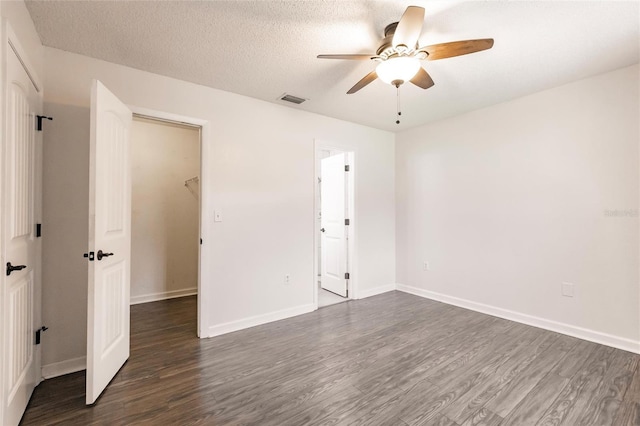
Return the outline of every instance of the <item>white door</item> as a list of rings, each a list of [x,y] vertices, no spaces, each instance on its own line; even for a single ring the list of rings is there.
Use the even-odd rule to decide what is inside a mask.
[[[2,386],[2,425],[18,424],[39,378],[39,359],[34,340],[36,323],[39,319],[39,304],[35,300],[39,295],[37,279],[39,245],[35,234],[36,212],[39,206],[39,186],[36,181],[36,161],[37,155],[36,115],[41,109],[41,97],[26,68],[26,59],[22,55],[16,40],[7,36],[5,79],[5,115],[2,154],[3,161],[2,214],[2,301],[3,365]]]
[[[347,281],[346,277],[347,269],[347,228],[345,224],[347,201],[347,183],[345,167],[346,163],[346,154],[342,153],[321,160],[321,245],[322,249],[321,262],[321,288],[347,298]]]
[[[130,286],[131,204],[130,130],[132,118],[132,112],[98,81],[94,81],[92,92],[91,115],[90,164],[89,247],[88,302],[86,404],[93,404],[129,357],[130,314],[129,310]]]

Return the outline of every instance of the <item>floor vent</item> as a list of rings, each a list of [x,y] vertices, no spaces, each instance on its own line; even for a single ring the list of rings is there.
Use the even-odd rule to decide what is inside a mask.
[[[297,97],[286,93],[278,99],[289,102],[296,104],[300,104],[308,100],[303,98]]]

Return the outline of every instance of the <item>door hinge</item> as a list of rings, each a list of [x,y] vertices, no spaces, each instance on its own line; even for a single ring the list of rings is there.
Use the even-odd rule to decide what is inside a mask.
[[[41,333],[48,330],[48,327],[44,326],[43,325],[40,329],[36,330],[35,335],[35,345],[39,345],[41,342]]]
[[[345,219],[345,224],[346,226],[350,225],[350,219]]]
[[[42,120],[45,119],[50,120],[50,122],[54,118],[41,115],[37,115],[37,131],[42,131]]]
[[[88,258],[89,261],[94,261],[95,255],[95,254],[92,250],[91,252],[83,254],[83,257]]]
[[[345,165],[345,172],[349,172],[350,171],[350,167],[349,165]]]
[[[42,236],[42,224],[38,223],[37,225],[36,223],[36,237],[38,238]]]
[[[345,273],[345,279],[350,279],[350,275],[347,271],[347,273]]]

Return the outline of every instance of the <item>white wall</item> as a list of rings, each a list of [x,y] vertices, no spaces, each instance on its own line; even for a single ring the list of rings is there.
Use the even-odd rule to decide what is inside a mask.
[[[204,281],[201,295],[204,335],[212,335],[266,320],[312,310],[314,285],[314,139],[333,142],[356,152],[358,166],[356,170],[357,199],[359,288],[370,294],[395,282],[394,134],[161,76],[46,47],[45,58],[48,112],[76,117],[71,128],[59,128],[55,137],[45,133],[45,143],[51,150],[60,149],[58,162],[47,166],[44,189],[53,197],[67,190],[61,185],[50,186],[72,171],[88,168],[88,120],[87,111],[92,78],[98,78],[127,104],[208,120],[211,124],[211,137],[203,139],[202,202],[210,215],[203,218],[203,272],[211,278]],[[85,349],[84,336],[79,332],[53,328],[48,332],[51,339],[47,350],[70,357],[82,356]],[[74,267],[67,279],[44,279],[51,292],[84,294],[87,280],[81,278],[84,266]],[[84,306],[45,300],[57,321],[82,321]],[[66,252],[50,249],[44,255],[51,264],[82,255],[87,244],[74,240]],[[67,214],[83,216],[86,212],[86,192],[80,192],[69,205]],[[64,350],[58,347],[56,338],[69,333],[72,340]],[[213,209],[222,211],[223,222],[213,223]],[[80,222],[72,232],[87,235],[85,223]],[[284,274],[291,274],[291,285],[284,285]],[[66,237],[59,234],[55,240],[61,244]],[[48,362],[64,361],[61,356]]]
[[[200,176],[200,132],[198,128],[175,125],[158,121],[143,120],[134,118],[131,133],[132,158],[132,231],[131,266],[131,302],[138,303],[197,293],[199,229],[199,199],[185,187],[185,180]]]
[[[42,337],[43,355],[42,361],[45,377],[76,370],[84,365],[86,352],[87,290],[88,264],[82,253],[87,251],[88,234],[89,158],[89,144],[90,114],[88,108],[55,104],[44,102],[44,115],[55,117],[54,121],[46,123],[47,127],[44,135],[43,154],[43,289],[42,318],[49,329]]]
[[[632,350],[640,351],[639,238],[638,214],[639,186],[639,69],[636,65],[400,133],[396,140],[397,254],[398,282],[401,289],[524,321]],[[561,296],[561,282],[575,283],[575,297],[569,298]],[[423,271],[423,261],[429,261],[430,271]]]

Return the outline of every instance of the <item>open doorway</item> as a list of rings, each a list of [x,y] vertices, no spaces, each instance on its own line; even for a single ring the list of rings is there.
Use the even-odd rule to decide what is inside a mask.
[[[170,303],[193,307],[194,312],[188,314],[193,320],[193,331],[197,328],[196,318],[199,266],[200,224],[200,185],[201,127],[193,125],[134,114],[131,131],[132,190],[131,247],[131,305],[155,302]]]
[[[354,241],[353,222],[354,210],[353,153],[334,147],[318,145],[316,149],[316,239],[315,250],[316,272],[315,299],[318,307],[323,307],[346,301],[353,297],[354,291],[352,276],[352,269]]]

